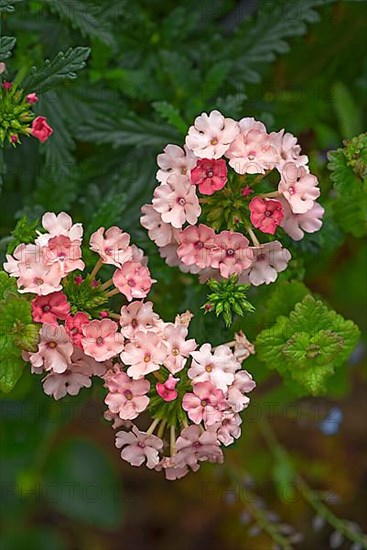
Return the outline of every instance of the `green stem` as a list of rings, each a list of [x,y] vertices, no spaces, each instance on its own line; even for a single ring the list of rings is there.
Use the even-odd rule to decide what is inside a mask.
[[[103,263],[101,258],[99,258],[94,267],[91,273],[91,279],[92,281],[96,279],[95,278],[97,274],[101,267],[102,267]]]
[[[161,419],[157,418],[152,422],[152,423],[148,429],[146,433],[149,435],[151,435],[154,431],[156,427],[161,421]]]

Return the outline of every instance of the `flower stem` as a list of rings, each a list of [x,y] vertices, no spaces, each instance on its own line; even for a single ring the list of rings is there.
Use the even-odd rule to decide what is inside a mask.
[[[96,279],[95,278],[98,272],[101,268],[103,264],[102,260],[103,259],[99,258],[94,267],[91,273],[91,279],[92,281]]]
[[[163,419],[161,422],[161,423],[158,430],[157,435],[160,438],[162,438],[166,425],[167,422],[166,419]]]
[[[111,297],[115,295],[120,293],[120,291],[116,288],[115,288],[111,290],[106,294],[107,297]]]
[[[278,191],[273,191],[275,192],[266,193],[258,195],[263,198],[273,198],[281,196],[281,193]]]
[[[175,456],[176,452],[176,444],[175,427],[176,426],[172,425],[170,427],[170,445],[171,457]]]
[[[248,232],[255,247],[259,247],[260,245],[260,243],[255,234],[253,230],[249,224],[246,224],[246,229]]]
[[[115,313],[109,313],[109,317],[117,320],[121,320],[120,319],[121,316]]]
[[[112,278],[110,279],[101,285],[101,289],[104,290],[106,289],[113,284],[113,280]]]
[[[152,422],[152,423],[148,429],[146,433],[149,435],[151,435],[154,431],[156,427],[161,421],[161,419],[157,418]]]

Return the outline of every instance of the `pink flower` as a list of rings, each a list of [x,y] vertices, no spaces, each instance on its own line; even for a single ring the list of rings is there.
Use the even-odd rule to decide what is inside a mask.
[[[62,292],[57,292],[44,296],[38,296],[32,300],[31,304],[32,312],[32,317],[35,322],[46,323],[51,323],[49,324],[57,323],[57,319],[64,320],[66,319],[70,310],[70,306],[64,293]]]
[[[208,430],[203,432],[199,426],[195,425],[191,425],[183,430],[177,440],[176,445],[177,453],[175,461],[177,467],[183,467],[185,464],[195,471],[197,470],[198,461],[207,461],[217,463],[223,463],[223,454],[218,443],[216,433]]]
[[[305,155],[301,155],[301,148],[296,137],[282,129],[278,132],[273,132],[269,134],[269,139],[276,150],[278,154],[278,160],[276,166],[281,174],[284,166],[287,162],[293,162],[297,164],[297,166],[304,166],[308,164],[308,157]]]
[[[112,265],[119,267],[124,263],[132,259],[132,251],[130,245],[130,235],[123,232],[119,227],[113,226],[106,230],[103,226],[91,235],[90,242],[90,249],[99,254],[103,263]]]
[[[298,214],[302,214],[310,210],[313,206],[315,200],[320,196],[320,189],[317,187],[318,183],[317,178],[311,174],[309,174],[303,166],[299,167],[295,164],[289,162],[284,165],[278,189],[283,195],[288,202],[293,213]]]
[[[146,333],[138,331],[134,336],[134,339],[130,342],[126,344],[124,351],[120,355],[122,362],[127,365],[130,365],[126,373],[135,380],[139,379],[154,371],[158,370],[165,359],[167,355],[166,349],[162,342],[161,337],[154,333],[150,332]]]
[[[249,240],[241,234],[236,232],[226,231],[222,231],[220,234],[215,236],[215,242],[216,248],[211,258],[211,262],[210,267],[219,268],[221,276],[227,278],[234,273],[240,273],[245,269],[251,265],[253,257],[253,253],[249,246]]]
[[[158,395],[167,402],[170,402],[176,399],[179,393],[175,389],[176,384],[179,382],[180,378],[174,378],[171,373],[167,380],[163,383],[157,383],[156,388]]]
[[[156,282],[151,278],[149,269],[138,262],[128,261],[123,264],[121,268],[115,271],[112,278],[114,286],[130,301],[134,298],[145,298],[149,292],[153,282]]]
[[[186,340],[188,333],[188,328],[182,325],[176,326],[171,323],[167,323],[163,331],[163,339],[167,352],[167,356],[164,361],[164,366],[173,374],[175,374],[183,369],[187,359],[190,355],[190,353],[196,349],[197,345],[194,339]]]
[[[241,132],[235,139],[226,153],[226,157],[230,159],[229,165],[239,174],[246,174],[264,173],[269,169],[273,168],[278,158],[276,150],[273,146],[266,131],[265,125],[251,118],[244,118],[239,123]]]
[[[207,195],[211,195],[224,187],[227,181],[227,168],[225,160],[221,159],[216,160],[214,159],[200,159],[197,163],[196,167],[191,170],[191,182],[196,185],[198,185],[200,193]]]
[[[89,324],[85,324],[82,328],[83,334],[81,341],[83,349],[86,355],[93,357],[98,362],[104,361],[111,358],[121,352],[124,347],[124,340],[121,334],[116,331],[118,331],[118,327],[117,323],[109,319],[104,319],[100,320],[92,320]]]
[[[159,316],[153,312],[153,306],[152,302],[147,302],[133,301],[131,304],[122,306],[120,314],[120,318],[121,332],[125,338],[132,339],[137,331],[145,332],[158,330],[159,324]]]
[[[6,64],[4,62],[0,62],[0,75],[4,73],[6,70]]]
[[[42,226],[47,232],[45,235],[38,232],[38,236],[36,240],[36,243],[43,246],[48,244],[48,241],[53,237],[57,237],[61,235],[68,237],[72,242],[76,240],[81,241],[83,233],[83,228],[81,223],[73,224],[71,217],[66,212],[62,212],[57,215],[55,213],[47,212],[42,216]]]
[[[31,130],[31,135],[36,138],[43,143],[52,135],[53,129],[49,125],[46,118],[42,116],[38,116],[33,120]]]
[[[74,345],[82,349],[83,327],[90,322],[89,318],[87,314],[83,312],[78,312],[74,315],[68,315],[66,319],[65,325],[65,329],[68,334]]]
[[[156,436],[139,431],[135,425],[130,432],[121,431],[116,433],[116,447],[120,448],[124,447],[121,453],[121,458],[125,460],[134,466],[141,466],[145,461],[148,468],[152,469],[159,463],[159,452],[163,447],[163,443],[161,439]]]
[[[234,349],[234,355],[237,361],[241,363],[251,355],[255,353],[255,348],[253,344],[249,341],[245,335],[242,330],[234,335],[235,340]]]
[[[271,199],[264,199],[260,197],[254,197],[249,204],[251,222],[255,227],[265,233],[274,234],[278,226],[284,217],[282,204],[280,201]]]
[[[149,398],[146,394],[149,392],[150,384],[148,380],[142,379],[136,381],[131,379],[125,372],[120,371],[114,373],[106,379],[106,386],[109,392],[105,398],[105,402],[112,413],[117,414],[123,420],[130,420],[134,419],[149,406]]]
[[[62,235],[51,237],[48,241],[47,246],[43,248],[43,252],[47,260],[47,263],[51,264],[55,263],[59,264],[63,276],[75,270],[83,270],[85,266],[84,262],[81,260],[82,254],[79,240],[72,241],[68,236]]]
[[[189,471],[186,465],[179,467],[176,466],[176,456],[170,457],[163,457],[160,461],[155,468],[156,471],[164,470],[166,479],[171,481],[183,478]],[[194,471],[196,471],[200,468],[198,464],[197,467],[194,467]]]
[[[165,223],[163,221],[160,213],[156,211],[152,204],[145,204],[141,209],[143,215],[140,217],[140,222],[143,227],[148,230],[148,235],[150,239],[156,243],[158,247],[165,246],[170,243],[172,239],[173,229],[171,224]]]
[[[38,95],[37,97],[36,93],[31,93],[26,95],[26,100],[29,104],[33,104],[38,102],[39,100]]]
[[[7,90],[7,91],[11,89],[13,85],[12,82],[9,82],[5,81],[2,85],[3,89]]]
[[[223,411],[223,417],[220,423],[215,423],[209,430],[215,432],[218,440],[220,442],[226,446],[231,445],[234,441],[234,440],[239,438],[241,434],[241,430],[240,426],[242,422],[241,416],[230,411]]]
[[[188,375],[194,384],[209,381],[214,387],[226,392],[228,387],[233,383],[235,371],[239,369],[240,367],[229,347],[225,345],[219,346],[212,351],[212,346],[208,343],[202,345],[198,351],[194,351],[190,354],[193,359],[190,369],[188,371]]]
[[[313,233],[319,230],[322,225],[322,220],[325,210],[321,205],[315,202],[310,210],[302,214],[294,214],[291,209],[288,202],[283,198],[284,218],[281,223],[281,226],[290,237],[296,241],[301,240],[304,236],[304,232],[309,233]]]
[[[166,184],[167,178],[173,174],[177,175],[181,175],[189,177],[190,171],[195,165],[197,160],[192,152],[188,150],[185,145],[184,151],[180,146],[169,144],[164,148],[164,152],[157,156],[157,162],[160,169],[157,173],[157,180]]]
[[[192,225],[196,223],[201,211],[195,188],[186,177],[178,175],[173,175],[168,178],[166,183],[159,186],[154,190],[153,206],[155,210],[161,214],[163,222],[170,224],[174,227],[180,229],[186,221]]]
[[[255,286],[258,286],[264,283],[269,284],[275,281],[279,272],[284,271],[287,267],[288,263],[291,258],[291,254],[287,249],[283,248],[279,241],[274,241],[253,248],[254,256],[252,265],[240,275],[239,282],[246,284],[250,283]]]
[[[198,158],[218,159],[225,153],[238,134],[239,130],[237,122],[229,118],[225,118],[219,111],[215,110],[209,114],[203,113],[194,120],[194,125],[190,127],[186,140],[187,147],[193,151]]]
[[[241,192],[242,195],[246,197],[247,197],[254,192],[248,185],[246,185]]]
[[[47,295],[62,289],[61,282],[61,278],[64,276],[58,263],[49,264],[46,261],[42,250],[38,249],[36,253],[26,258],[25,261],[18,264],[19,274],[17,283],[19,292],[24,293],[28,292],[40,295]]]
[[[206,427],[210,426],[221,420],[222,416],[221,408],[223,408],[224,400],[224,395],[222,391],[213,387],[210,382],[202,382],[193,385],[193,393],[186,393],[183,398],[182,405],[183,408],[188,414],[189,419],[196,424],[199,424],[203,421]]]
[[[41,248],[34,244],[26,244],[22,243],[16,247],[12,255],[8,254],[6,256],[6,261],[3,265],[4,270],[12,277],[20,277],[19,265],[22,263],[27,265],[31,259],[35,257],[39,259],[41,255]]]
[[[68,367],[70,363],[73,350],[73,346],[63,326],[57,325],[49,324],[45,323],[40,330],[40,341],[38,345],[38,352],[29,354],[29,360],[34,368],[38,369],[42,368],[47,371],[52,371],[56,373],[63,373]]]

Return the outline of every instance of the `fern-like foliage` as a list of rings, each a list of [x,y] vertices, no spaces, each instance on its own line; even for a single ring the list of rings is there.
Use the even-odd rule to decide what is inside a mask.
[[[10,57],[12,49],[13,49],[16,43],[16,38],[12,37],[5,36],[0,38],[0,61],[4,61],[6,59]]]

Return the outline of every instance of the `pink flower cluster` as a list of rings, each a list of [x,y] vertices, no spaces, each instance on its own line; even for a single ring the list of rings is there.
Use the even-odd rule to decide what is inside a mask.
[[[200,273],[200,279],[205,282],[209,277],[226,278],[235,273],[252,285],[268,284],[276,279],[277,273],[286,269],[291,256],[278,240],[260,244],[259,239],[264,234],[274,235],[281,227],[293,240],[301,240],[305,232],[312,233],[321,228],[324,209],[316,201],[320,194],[316,177],[309,173],[307,156],[301,154],[301,149],[295,137],[283,130],[269,133],[264,124],[249,117],[236,121],[225,117],[216,109],[209,114],[204,113],[195,119],[194,125],[190,127],[183,149],[176,145],[167,145],[164,150],[157,158],[159,169],[157,173],[158,186],[154,190],[152,203],[142,206],[141,223],[160,250],[161,255],[170,266],[178,266],[183,272]],[[210,227],[200,222],[202,211],[200,201],[210,205],[211,196],[233,185],[243,183],[242,193],[235,199],[242,201],[244,216],[237,220],[239,231],[222,230],[219,234]],[[280,176],[278,190],[269,192],[266,188],[257,194],[256,188],[263,184],[267,175],[276,169]],[[223,200],[223,209],[232,207]]]

